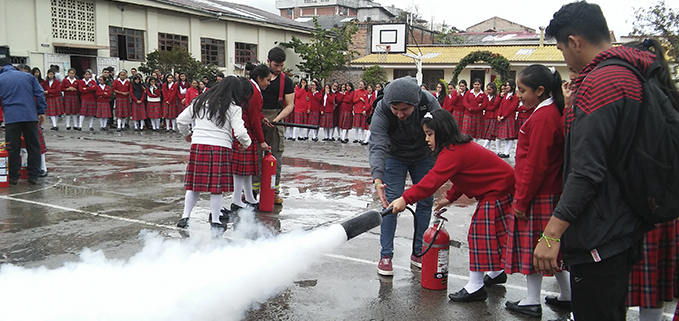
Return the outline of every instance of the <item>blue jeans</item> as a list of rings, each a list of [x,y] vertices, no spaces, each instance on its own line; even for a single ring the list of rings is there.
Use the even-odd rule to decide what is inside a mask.
[[[386,195],[388,202],[395,200],[403,194],[405,188],[406,174],[409,173],[414,184],[416,184],[427,174],[432,167],[433,161],[430,157],[419,161],[403,161],[392,158],[386,158],[385,163],[385,173],[382,179],[386,186]],[[416,203],[417,207],[415,212],[416,218],[414,246],[415,252],[420,253],[422,250],[422,238],[424,233],[428,227],[430,220],[433,202],[433,195]],[[392,257],[394,248],[393,241],[396,229],[397,219],[397,215],[388,215],[382,218],[380,240],[381,246],[381,257],[387,256]],[[410,215],[409,211],[404,213]]]

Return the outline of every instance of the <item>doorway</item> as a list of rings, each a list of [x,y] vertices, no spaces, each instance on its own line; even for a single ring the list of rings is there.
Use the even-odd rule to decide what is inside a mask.
[[[481,84],[482,91],[485,85],[485,71],[483,70],[471,70],[470,75],[469,87],[473,89],[473,84],[476,79],[480,79]]]

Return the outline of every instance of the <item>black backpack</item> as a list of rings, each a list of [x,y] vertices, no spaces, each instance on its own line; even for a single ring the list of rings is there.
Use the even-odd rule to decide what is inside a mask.
[[[663,90],[656,76],[660,66],[657,62],[651,65],[644,75],[635,67],[623,60],[615,58],[611,58],[600,63],[599,67],[610,65],[624,66],[635,74],[642,84],[643,100],[638,117],[637,130],[629,154],[614,161],[611,172],[618,181],[624,197],[634,211],[646,221],[652,223],[660,223],[670,221],[679,218],[679,114]]]

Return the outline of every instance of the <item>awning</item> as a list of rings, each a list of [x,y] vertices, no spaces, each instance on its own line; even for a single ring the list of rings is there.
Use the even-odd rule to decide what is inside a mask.
[[[71,48],[92,49],[108,49],[111,47],[109,46],[103,46],[87,44],[67,43],[53,43],[51,44],[55,47],[67,47]]]

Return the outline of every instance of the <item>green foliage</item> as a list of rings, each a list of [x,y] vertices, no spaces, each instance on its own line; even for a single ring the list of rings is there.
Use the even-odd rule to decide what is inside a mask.
[[[488,51],[474,51],[469,54],[460,60],[454,71],[454,75],[451,82],[457,84],[459,75],[467,65],[472,64],[478,61],[484,61],[490,65],[500,76],[502,82],[509,80],[510,70],[510,62],[506,58],[499,54]]]
[[[441,32],[437,34],[436,39],[439,44],[464,44],[464,39],[456,34],[460,32],[455,28],[453,27],[449,30],[445,28],[441,31]]]
[[[655,4],[647,8],[637,8],[635,11],[635,17],[636,21],[633,22],[633,30],[631,35],[640,37],[642,39],[651,36],[658,38],[659,41],[665,45],[667,57],[675,62],[679,62],[679,10],[670,8],[666,5],[664,0],[660,0]]]
[[[351,61],[358,53],[349,49],[349,45],[353,43],[351,39],[353,34],[358,31],[358,27],[352,23],[346,24],[341,28],[333,28],[330,30],[326,30],[321,27],[314,16],[314,23],[315,27],[311,34],[311,38],[308,42],[304,42],[293,35],[290,42],[280,43],[284,47],[293,49],[304,61],[296,65],[300,70],[309,74],[322,80],[328,77],[333,70],[339,69],[345,66],[347,62]]]
[[[413,6],[410,6],[400,12],[398,16],[395,18],[395,22],[404,23],[422,28],[427,28],[429,24],[427,20],[423,19],[422,13],[418,5]]]
[[[377,65],[373,65],[373,66],[366,68],[361,77],[361,78],[365,83],[373,86],[377,83],[385,84],[388,80],[386,72],[381,66]]]
[[[175,47],[169,51],[160,51],[156,50],[147,54],[145,61],[141,63],[140,67],[138,68],[140,72],[149,75],[156,69],[158,69],[165,74],[173,71],[186,73],[188,79],[198,79],[207,76],[212,81],[216,80],[216,75],[219,71],[218,67],[213,64],[206,65],[196,59],[184,48]]]

